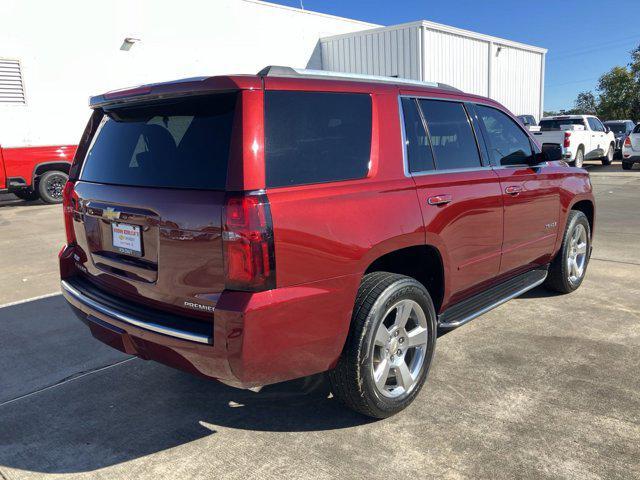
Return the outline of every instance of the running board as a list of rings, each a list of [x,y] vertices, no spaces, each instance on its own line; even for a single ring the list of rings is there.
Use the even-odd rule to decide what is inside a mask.
[[[538,286],[544,282],[548,273],[547,267],[527,272],[497,285],[487,290],[473,296],[449,308],[439,316],[438,323],[439,328],[447,329],[457,327],[466,323],[510,300]]]

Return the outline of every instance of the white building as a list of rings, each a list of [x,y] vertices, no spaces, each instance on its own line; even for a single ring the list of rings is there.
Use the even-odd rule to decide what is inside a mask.
[[[467,91],[492,96],[517,113],[541,114],[545,50],[426,22],[387,27],[254,0],[184,0],[178,4],[164,0],[113,0],[96,3],[83,0],[60,0],[53,2],[34,0],[1,0],[0,8],[3,27],[0,31],[0,145],[9,146],[77,143],[89,115],[87,103],[89,95],[127,86],[186,77],[230,73],[254,73],[267,65],[276,65],[379,74],[444,82]],[[125,38],[140,39],[127,51],[119,49]],[[401,37],[404,42],[386,43],[388,39]]]

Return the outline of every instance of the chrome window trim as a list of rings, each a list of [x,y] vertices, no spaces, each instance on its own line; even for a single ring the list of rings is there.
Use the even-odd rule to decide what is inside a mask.
[[[399,117],[401,128],[402,156],[403,156],[403,169],[405,177],[414,177],[419,176],[469,172],[489,170],[493,168],[491,165],[482,165],[482,161],[483,157],[476,133],[470,117],[465,105],[466,101],[461,100],[427,96],[420,96],[401,94],[398,95]],[[402,98],[414,99],[439,100],[454,102],[461,104],[465,111],[469,125],[472,131],[478,151],[478,156],[481,163],[478,167],[461,168],[451,169],[437,169],[437,159],[434,158],[435,169],[415,172],[411,172],[409,168],[408,161],[406,130],[404,120],[404,112],[402,106]]]
[[[107,307],[97,302],[81,293],[67,282],[62,279],[61,286],[64,296],[69,296],[81,303],[103,314],[128,324],[151,331],[173,337],[205,344],[212,344],[212,338],[205,336],[152,323],[143,321]]]

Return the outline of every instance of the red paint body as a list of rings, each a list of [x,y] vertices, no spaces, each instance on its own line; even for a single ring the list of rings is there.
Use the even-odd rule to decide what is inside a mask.
[[[18,188],[31,187],[42,169],[46,166],[50,167],[56,165],[58,170],[67,172],[76,152],[77,147],[73,145],[63,145],[61,146],[37,146],[6,148],[0,148],[0,190],[6,189],[10,191],[19,184]]]
[[[120,298],[213,324],[213,345],[204,345],[151,332],[107,316],[67,297],[85,321],[88,314],[117,328],[111,329],[99,322],[88,321],[94,336],[121,350],[234,385],[247,387],[272,383],[324,371],[334,366],[345,343],[359,281],[373,262],[385,255],[407,247],[429,246],[436,249],[442,261],[444,283],[439,312],[492,285],[534,267],[548,264],[558,251],[568,212],[578,201],[594,202],[588,172],[557,163],[511,169],[487,168],[464,172],[405,176],[398,95],[454,99],[491,105],[514,117],[494,100],[430,87],[401,87],[390,84],[318,79],[234,76],[170,83],[104,95],[92,101],[94,109],[115,102],[173,95],[239,90],[227,182],[227,191],[266,190],[272,214],[277,288],[255,293],[225,290],[223,273],[220,218],[224,192],[191,191],[173,194],[164,190],[101,185],[78,181],[74,188],[81,204],[90,207],[116,206],[128,215],[128,221],[143,226],[144,260],[158,268],[144,271],[105,256],[109,223],[85,210],[74,214],[75,241],[60,253],[62,279],[85,275],[101,288]],[[265,188],[263,90],[287,90],[370,93],[372,100],[371,169],[364,179],[291,187]],[[90,122],[70,176],[75,180],[94,127]],[[214,313],[188,311],[183,300],[192,298],[215,308]],[[427,205],[427,198],[443,195],[452,201],[444,206]],[[505,195],[505,188],[519,188],[518,196]],[[203,218],[216,219],[209,224]],[[545,227],[556,222],[556,228]]]

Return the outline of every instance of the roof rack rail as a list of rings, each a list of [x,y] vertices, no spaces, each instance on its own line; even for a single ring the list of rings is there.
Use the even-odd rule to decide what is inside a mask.
[[[459,92],[463,91],[446,84],[437,82],[430,82],[401,78],[373,75],[310,69],[299,69],[287,66],[276,66],[272,65],[264,68],[257,73],[258,76],[263,77],[307,78],[326,79],[337,79],[355,81],[362,81],[409,85],[432,87],[444,89]]]

